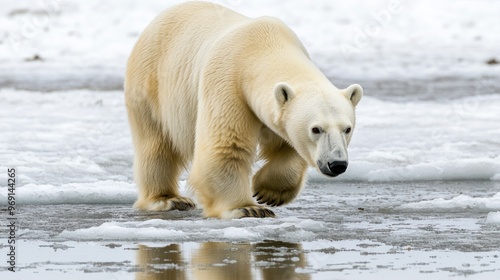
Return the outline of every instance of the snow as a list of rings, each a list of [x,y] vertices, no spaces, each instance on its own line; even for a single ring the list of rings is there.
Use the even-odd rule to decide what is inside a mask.
[[[259,236],[259,234],[256,234],[249,231],[247,229],[235,227],[229,227],[223,230],[222,236],[227,239],[232,240],[230,239],[243,240],[247,240]]]
[[[131,183],[107,180],[90,183],[76,183],[62,184],[58,186],[47,184],[35,184],[31,183],[24,185],[18,189],[17,193],[18,197],[18,202],[22,204],[51,204],[53,205],[69,203],[74,204],[100,204],[133,203],[137,196],[135,185]]]
[[[279,17],[293,29],[304,42],[312,57],[329,76],[347,78],[379,79],[394,78],[417,78],[441,76],[477,77],[498,76],[500,67],[493,68],[484,62],[499,55],[497,46],[500,39],[498,32],[487,32],[500,27],[496,11],[500,10],[500,3],[496,1],[481,0],[472,5],[466,0],[417,1],[395,0],[354,1],[330,0],[315,1],[314,5],[304,0],[284,2],[276,0],[242,1],[221,0],[213,1],[252,17],[267,15]],[[36,76],[51,79],[61,74],[64,78],[80,72],[88,83],[93,84],[88,76],[95,77],[98,84],[110,79],[119,86],[117,77],[122,77],[126,59],[138,35],[151,20],[162,10],[182,1],[175,0],[157,1],[152,0],[142,1],[126,0],[117,2],[93,0],[82,2],[76,1],[50,0],[46,1],[11,1],[2,4],[3,12],[0,22],[5,31],[0,32],[0,61],[3,74],[13,77],[23,74],[32,73]],[[38,67],[39,62],[25,62],[36,54],[43,59],[43,67]],[[94,73],[87,71],[94,68]],[[104,77],[97,72],[104,72]],[[52,71],[44,71],[48,67]]]
[[[85,241],[94,240],[144,241],[167,240],[171,242],[216,240],[221,241],[258,241],[264,239],[280,239],[292,241],[301,241],[314,240],[317,234],[324,233],[326,229],[321,222],[293,217],[288,218],[274,219],[268,219],[264,220],[256,218],[251,218],[242,220],[224,221],[218,221],[216,222],[212,219],[193,221],[173,221],[157,219],[153,219],[142,222],[107,222],[95,227],[72,230],[65,230],[57,237],[69,240],[81,240]]]
[[[500,193],[496,193],[493,197],[472,197],[465,195],[460,195],[450,199],[438,198],[433,200],[427,201],[423,201],[408,203],[402,205],[398,208],[402,210],[421,211],[451,211],[455,210],[460,211],[460,210],[475,211],[479,211],[481,212],[495,210],[500,210]]]
[[[488,224],[500,224],[500,211],[496,211],[498,212],[492,212],[488,213],[488,214],[485,221]]]

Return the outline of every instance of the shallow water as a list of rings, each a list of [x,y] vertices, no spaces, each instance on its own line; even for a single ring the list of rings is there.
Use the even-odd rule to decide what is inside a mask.
[[[134,211],[130,204],[25,205],[20,208],[17,216],[19,223],[18,272],[9,275],[9,279],[24,279],[29,275],[44,279],[71,275],[72,279],[204,279],[357,279],[364,277],[378,279],[399,278],[420,279],[424,277],[434,279],[466,276],[471,279],[493,279],[500,271],[500,224],[485,223],[488,212],[499,208],[459,208],[439,209],[439,201],[431,207],[411,207],[413,201],[435,201],[436,197],[448,201],[458,196],[491,199],[500,191],[500,182],[469,181],[463,182],[436,182],[417,183],[342,183],[337,184],[311,183],[298,200],[287,206],[276,208],[277,219],[247,219],[224,221],[201,218],[201,211],[161,213],[143,213]]]

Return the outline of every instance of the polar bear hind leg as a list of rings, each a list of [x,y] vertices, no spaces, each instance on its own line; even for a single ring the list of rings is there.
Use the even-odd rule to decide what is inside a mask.
[[[181,171],[183,162],[179,154],[175,150],[168,136],[163,133],[160,125],[150,118],[150,114],[144,112],[144,105],[135,104],[130,102],[127,105],[128,114],[131,126],[135,149],[134,170],[135,176],[135,180],[138,186],[139,195],[134,207],[140,210],[147,211],[152,211],[189,210],[195,208],[195,203],[189,198],[180,196],[178,189],[178,178]]]

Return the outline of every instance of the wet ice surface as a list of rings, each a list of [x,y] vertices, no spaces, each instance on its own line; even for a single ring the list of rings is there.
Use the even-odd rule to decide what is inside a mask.
[[[500,271],[499,223],[489,223],[492,218],[487,209],[480,207],[457,208],[436,210],[432,207],[411,208],[415,201],[453,200],[460,196],[488,199],[500,192],[500,182],[469,181],[462,182],[388,183],[310,183],[299,199],[287,206],[276,208],[277,219],[248,219],[225,221],[200,218],[201,211],[160,213],[143,213],[134,211],[129,204],[26,205],[19,209],[18,219],[22,228],[18,232],[20,243],[18,251],[19,260],[19,279],[34,273],[41,279],[71,275],[75,279],[146,279],[178,279],[183,276],[193,279],[236,279],[226,276],[248,279],[354,279],[361,277],[383,279],[403,277],[411,279],[442,279],[448,277],[467,276],[471,279],[493,279]],[[277,275],[289,275],[284,278],[276,278]],[[500,210],[498,205],[493,210]]]

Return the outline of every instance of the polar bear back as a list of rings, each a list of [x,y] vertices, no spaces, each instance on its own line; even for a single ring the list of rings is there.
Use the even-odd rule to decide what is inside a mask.
[[[269,49],[281,44],[277,37],[289,42],[282,45],[293,45],[308,55],[302,45],[293,32],[279,20],[271,17],[264,17],[252,19],[213,3],[193,1],[178,5],[164,11],[151,22],[141,35],[130,56],[126,76],[126,98],[134,100],[138,105],[147,107],[153,120],[161,126],[164,132],[171,140],[176,149],[186,162],[193,158],[200,81],[203,81],[203,73],[207,68],[214,72],[241,74],[236,71],[229,71],[222,69],[239,65],[243,68],[249,68],[243,65],[255,58],[265,59]]]

